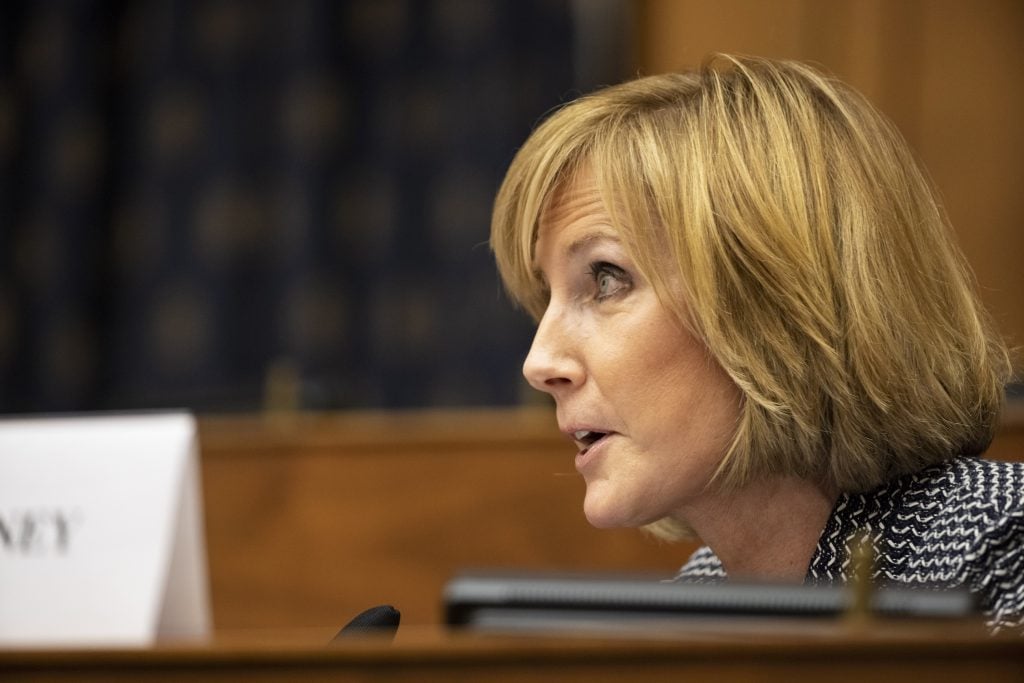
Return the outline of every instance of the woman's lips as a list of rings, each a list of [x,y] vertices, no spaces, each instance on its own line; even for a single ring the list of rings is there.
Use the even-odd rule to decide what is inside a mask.
[[[595,460],[606,448],[608,442],[615,434],[613,431],[605,434],[595,441],[581,448],[575,458],[575,466],[578,471],[582,471],[587,465]]]

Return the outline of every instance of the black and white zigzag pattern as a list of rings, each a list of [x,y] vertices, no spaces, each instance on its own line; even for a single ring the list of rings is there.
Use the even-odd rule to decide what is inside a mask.
[[[966,587],[976,594],[992,632],[1024,626],[1024,464],[996,462],[967,457],[960,457],[900,478],[868,493],[840,495],[818,543],[808,570],[807,583],[845,582],[848,577],[850,552],[847,544],[854,531],[864,530],[876,548],[875,580],[880,583],[936,587]],[[717,582],[727,578],[723,566],[709,547],[697,549],[675,579],[693,582]]]

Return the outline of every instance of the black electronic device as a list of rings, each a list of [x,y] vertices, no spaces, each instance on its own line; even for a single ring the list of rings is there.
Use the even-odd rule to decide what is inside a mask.
[[[346,624],[332,640],[332,643],[355,636],[366,635],[378,637],[382,636],[393,638],[397,631],[399,626],[401,615],[399,611],[390,605],[379,605],[363,611]]]
[[[710,584],[672,582],[649,577],[569,574],[474,572],[458,575],[446,585],[444,596],[446,623],[452,627],[504,631],[644,631],[704,627],[727,628],[738,624],[760,628],[768,622],[776,625],[811,620],[836,621],[854,605],[853,592],[843,586],[727,582]],[[904,587],[890,587],[873,590],[869,600],[869,613],[882,618],[919,618],[942,619],[965,618],[976,614],[973,596],[965,590],[933,590]]]

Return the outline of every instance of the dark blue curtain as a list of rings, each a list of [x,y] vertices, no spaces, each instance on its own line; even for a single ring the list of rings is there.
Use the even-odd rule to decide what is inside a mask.
[[[491,200],[510,157],[538,119],[572,94],[572,26],[566,0],[451,0],[58,2],[3,2],[0,24],[0,412],[118,409],[185,406],[202,411],[259,408],[270,377],[304,408],[506,404],[518,401],[520,367],[532,326],[503,296],[486,243]]]

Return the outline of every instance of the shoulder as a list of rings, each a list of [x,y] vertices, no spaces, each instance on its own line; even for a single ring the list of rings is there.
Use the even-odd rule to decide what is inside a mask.
[[[900,483],[899,507],[903,517],[936,526],[948,527],[951,532],[958,530],[972,534],[1008,524],[1013,527],[1024,512],[1024,463],[997,462],[971,457],[958,457],[947,462],[936,465],[904,478]]]
[[[971,457],[959,457],[902,478],[890,488],[889,519],[884,533],[892,539],[903,538],[914,541],[918,551],[928,550],[938,554],[954,553],[963,556],[967,562],[985,555],[997,545],[1007,542],[1021,543],[1024,520],[1024,463],[997,462]]]
[[[1017,626],[1024,618],[1024,464],[990,461],[972,457],[960,457],[906,477],[899,483],[898,501],[883,533],[890,578],[918,583],[965,585],[977,594],[992,626]]]
[[[711,548],[705,545],[696,550],[675,576],[673,580],[678,582],[701,583],[712,583],[726,580],[726,574],[722,564]]]
[[[1024,463],[995,461],[973,456],[960,456],[924,469],[909,476],[916,486],[941,486],[954,490],[959,494],[968,498],[987,494],[992,491],[1019,493],[1016,501],[1020,502],[1019,492],[1014,491],[1014,487],[1024,483]]]

